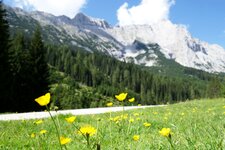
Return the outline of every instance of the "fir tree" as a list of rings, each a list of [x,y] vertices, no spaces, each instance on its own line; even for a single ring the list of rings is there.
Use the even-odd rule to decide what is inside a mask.
[[[42,40],[40,29],[40,27],[37,27],[35,31],[31,40],[30,51],[31,58],[32,64],[32,80],[33,78],[31,85],[33,90],[32,94],[34,97],[35,98],[46,93],[48,90],[48,79],[49,75],[48,66],[46,60],[46,49]]]
[[[8,60],[9,41],[9,27],[8,23],[6,19],[6,13],[4,9],[3,10],[3,5],[2,0],[0,0],[0,96],[1,106],[0,110],[1,112],[8,111],[10,108],[10,97],[11,89],[10,82],[11,78],[9,72],[10,70]]]
[[[30,54],[25,43],[24,36],[22,33],[17,33],[13,40],[12,39],[11,46],[9,52],[10,72],[13,78],[12,77],[11,83],[12,91],[11,95],[13,104],[11,104],[12,110],[13,111],[21,112],[26,111],[33,111],[33,107],[30,106],[33,104],[33,89],[31,85],[32,85],[33,80],[32,67],[32,63]]]

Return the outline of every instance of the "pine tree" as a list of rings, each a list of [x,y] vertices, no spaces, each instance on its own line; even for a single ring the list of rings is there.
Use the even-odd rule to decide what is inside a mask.
[[[44,94],[49,90],[48,85],[49,84],[48,81],[49,75],[48,66],[46,60],[46,55],[47,51],[44,46],[44,44],[42,40],[40,29],[40,27],[38,26],[35,31],[31,40],[30,51],[32,71],[32,80],[30,84],[32,88],[32,92],[30,94],[34,95],[33,96],[32,103],[34,100],[34,98],[39,97],[39,96]],[[32,104],[31,108],[36,109],[35,104],[36,103]]]
[[[12,94],[11,92],[12,102],[11,106],[13,111],[21,112],[26,111],[31,111],[33,110],[31,106],[33,102],[32,88],[31,87],[33,79],[32,72],[32,66],[31,57],[26,45],[25,44],[24,35],[21,33],[17,33],[13,40],[12,39],[11,46],[9,52],[10,74],[11,72],[12,77],[11,84]]]
[[[217,78],[212,79],[209,83],[209,84],[207,88],[207,93],[209,98],[211,98],[220,97],[222,92],[222,88],[221,81]]]
[[[9,41],[9,27],[8,23],[6,19],[6,13],[4,9],[3,10],[3,5],[2,0],[0,2],[0,104],[0,111],[2,112],[9,111],[10,107],[10,97],[11,89],[10,82],[11,78],[9,73],[10,71],[8,60]]]

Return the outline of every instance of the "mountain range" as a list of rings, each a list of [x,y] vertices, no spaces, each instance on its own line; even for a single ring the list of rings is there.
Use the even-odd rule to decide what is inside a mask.
[[[225,50],[220,46],[215,44],[211,44],[192,37],[191,35],[185,26],[174,24],[168,20],[164,20],[156,24],[148,25],[113,26],[112,26],[104,20],[90,17],[82,13],[79,13],[72,19],[66,16],[55,16],[51,14],[39,11],[27,12],[19,8],[12,8],[8,6],[5,6],[7,13],[7,19],[9,23],[11,31],[14,33],[18,30],[24,31],[28,36],[31,35],[38,24],[42,27],[43,38],[46,42],[58,44],[66,44],[72,46],[77,46],[90,52],[97,51],[116,58],[116,59],[127,62],[131,62],[140,65],[149,67],[152,66],[160,66],[165,65],[168,61],[187,67],[203,70],[209,72],[225,72]]]

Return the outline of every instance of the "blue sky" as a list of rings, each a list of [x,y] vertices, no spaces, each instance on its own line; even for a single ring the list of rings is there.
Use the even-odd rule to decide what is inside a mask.
[[[25,9],[35,8],[35,9],[48,12],[57,15],[61,15],[63,14],[72,17],[77,13],[82,12],[90,16],[104,19],[112,25],[120,24],[121,25],[123,24],[138,23],[136,24],[157,22],[158,20],[167,19],[171,20],[174,24],[182,24],[188,27],[188,29],[192,35],[192,36],[213,44],[218,44],[225,48],[225,0],[65,0],[61,1],[51,0],[5,0],[5,4],[6,3],[12,6],[18,6]],[[139,12],[139,15],[134,14]],[[117,13],[119,9],[121,12]]]
[[[210,43],[216,43],[224,47],[225,49],[225,0],[177,0],[175,5],[171,7],[170,14],[170,20],[174,23],[179,24],[183,24],[188,26],[188,29],[194,37],[201,39]]]

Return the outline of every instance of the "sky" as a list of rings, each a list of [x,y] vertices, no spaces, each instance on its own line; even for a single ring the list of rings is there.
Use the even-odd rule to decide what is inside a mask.
[[[4,4],[5,3],[11,6],[16,6],[24,9],[28,11],[34,10],[38,10],[48,12],[53,14],[57,16],[60,15],[66,15],[72,18],[79,12],[82,12],[89,16],[104,19],[112,25],[119,25],[121,26],[135,24],[149,24],[156,23],[162,20],[169,20],[175,24],[181,24],[187,27],[192,36],[199,39],[207,42],[211,44],[218,44],[225,48],[225,0],[62,0],[64,1],[56,0],[4,0]]]

